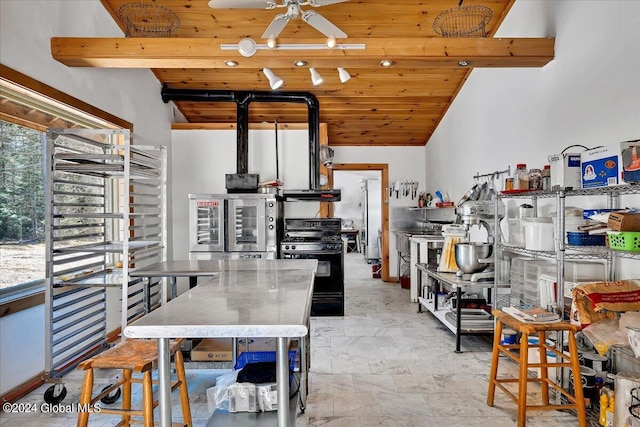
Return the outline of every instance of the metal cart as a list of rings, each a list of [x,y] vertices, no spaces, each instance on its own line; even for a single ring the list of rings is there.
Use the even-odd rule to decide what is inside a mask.
[[[141,143],[127,130],[49,129],[47,133],[46,166],[46,250],[45,301],[46,336],[44,380],[55,383],[45,391],[44,398],[47,403],[60,403],[67,394],[60,377],[85,358],[107,348],[107,311],[114,312],[111,301],[121,301],[121,328],[160,305],[162,280],[148,282],[128,276],[131,271],[166,259],[166,148]],[[108,396],[104,399],[115,401],[118,396]]]

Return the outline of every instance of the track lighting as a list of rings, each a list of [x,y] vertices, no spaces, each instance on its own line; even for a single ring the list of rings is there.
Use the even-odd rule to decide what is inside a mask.
[[[270,36],[266,43],[266,46],[270,49],[274,49],[276,46],[277,45],[276,40],[274,36]]]
[[[335,36],[331,36],[327,39],[327,43],[326,43],[328,48],[335,48],[337,43]]]
[[[263,68],[263,72],[267,78],[269,82],[271,89],[277,89],[282,86],[284,82],[281,78],[277,76],[268,68]]]
[[[316,69],[312,67],[310,68],[309,68],[311,75],[311,79],[314,86],[317,86],[323,83],[323,79],[321,75],[315,70]]]
[[[344,83],[351,79],[351,77],[349,73],[344,68],[340,67],[337,68],[339,74],[339,78],[342,83]]]

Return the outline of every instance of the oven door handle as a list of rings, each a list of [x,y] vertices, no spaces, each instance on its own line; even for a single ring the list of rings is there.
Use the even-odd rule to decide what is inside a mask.
[[[286,250],[281,253],[284,255],[331,255],[340,254],[344,251],[340,250],[324,251],[296,251]]]

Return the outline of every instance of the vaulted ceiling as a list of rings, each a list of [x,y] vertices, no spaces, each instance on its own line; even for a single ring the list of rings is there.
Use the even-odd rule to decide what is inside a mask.
[[[323,45],[327,38],[301,19],[291,20],[280,33],[277,49],[259,49],[253,56],[245,57],[236,50],[222,50],[223,45],[235,45],[249,37],[259,45],[267,42],[260,37],[276,15],[284,9],[211,9],[206,0],[156,0],[156,4],[174,12],[180,20],[180,29],[170,38],[52,38],[52,54],[55,59],[69,66],[150,68],[161,83],[176,89],[272,90],[262,70],[268,67],[285,82],[279,91],[312,92],[320,101],[320,120],[328,125],[329,145],[378,145],[401,146],[426,144],[474,67],[542,67],[554,58],[553,39],[492,38],[495,32],[515,0],[466,0],[463,6],[482,5],[489,7],[493,13],[486,38],[443,38],[433,30],[434,19],[443,11],[458,6],[459,0],[355,0],[314,8],[305,5],[304,10],[314,10],[346,32],[348,38],[337,40],[338,46],[332,49],[299,49],[299,44]],[[190,123],[235,123],[235,103],[176,101],[177,106]],[[286,103],[251,103],[249,121],[290,123],[307,122],[307,108],[304,104]],[[126,28],[117,13],[122,5],[144,0],[101,0],[121,28]],[[312,84],[309,67],[314,67],[325,79],[318,87]],[[336,67],[344,67],[352,78],[344,83],[340,82]],[[340,48],[344,44],[365,45],[363,49]],[[393,61],[393,66],[385,68],[379,64],[384,59]],[[307,65],[299,68],[293,65],[295,60],[305,60]],[[239,63],[234,68],[224,65],[227,59]],[[294,49],[281,49],[282,45],[296,45]]]

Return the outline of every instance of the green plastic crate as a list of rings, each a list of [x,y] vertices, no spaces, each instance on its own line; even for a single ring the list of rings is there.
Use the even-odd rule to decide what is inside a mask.
[[[640,252],[640,232],[607,232],[608,237],[609,247],[614,250],[619,250],[633,252]]]

